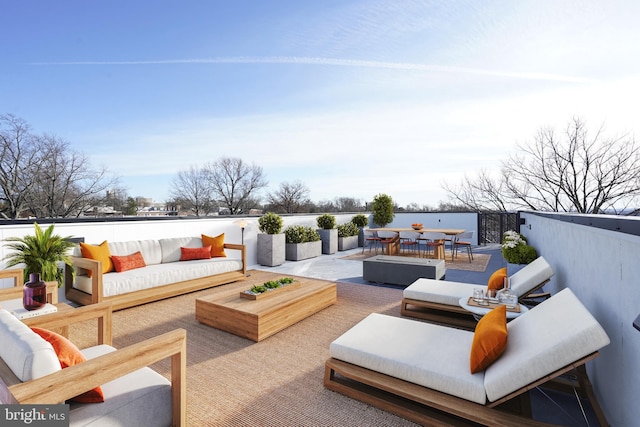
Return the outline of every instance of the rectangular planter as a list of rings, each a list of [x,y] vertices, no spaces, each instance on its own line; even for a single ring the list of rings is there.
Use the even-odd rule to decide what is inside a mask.
[[[322,248],[322,241],[314,241],[316,242],[298,243],[300,244],[288,243],[285,245],[286,259],[290,261],[297,261],[320,256]]]
[[[317,230],[321,238],[322,244],[322,254],[333,254],[337,252],[338,248],[338,236],[337,229],[319,229]]]
[[[277,234],[271,234],[259,233],[257,236],[257,260],[260,265],[267,266],[277,266],[283,264],[285,260],[285,236],[283,233]]]
[[[358,236],[350,236],[346,237],[338,237],[338,251],[345,251],[351,249],[357,248],[358,246]]]

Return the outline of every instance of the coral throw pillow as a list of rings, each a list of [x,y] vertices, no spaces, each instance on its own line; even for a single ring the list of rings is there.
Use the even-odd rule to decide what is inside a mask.
[[[113,271],[114,267],[111,258],[110,249],[106,240],[99,245],[92,245],[81,242],[80,245],[81,253],[83,257],[102,262],[102,274],[107,273]]]
[[[142,255],[140,251],[131,254],[126,256],[115,256],[115,255],[111,257],[115,270],[119,272],[145,267],[146,264]]]
[[[487,368],[499,358],[506,348],[508,335],[506,317],[506,305],[500,305],[485,315],[478,323],[476,327],[472,344],[470,358],[470,370],[472,374],[479,372]]]
[[[58,357],[62,369],[87,361],[85,357],[73,343],[64,337],[56,333],[44,329],[33,327],[31,329],[45,340],[51,344]],[[104,395],[100,386],[97,387],[71,399],[72,401],[82,403],[95,403],[104,402]]]
[[[195,248],[181,247],[181,256],[180,261],[196,260],[201,259],[211,259],[211,246],[204,246],[206,247]]]
[[[204,247],[211,246],[211,257],[226,257],[226,254],[224,250],[224,233],[223,233],[215,237],[208,236],[203,234],[201,235],[202,243]]]
[[[487,286],[487,290],[498,290],[504,288],[504,280],[507,276],[507,268],[505,267],[495,271],[489,278]]]

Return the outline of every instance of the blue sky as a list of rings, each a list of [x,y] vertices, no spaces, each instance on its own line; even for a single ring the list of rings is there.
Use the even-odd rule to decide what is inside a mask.
[[[574,115],[584,118],[593,128],[604,124],[609,133],[637,132],[640,91],[640,1],[587,1],[540,0],[498,1],[232,1],[26,1],[3,1],[0,52],[2,67],[0,83],[0,113],[11,113],[26,120],[37,133],[53,133],[89,155],[94,166],[106,165],[132,196],[146,196],[160,202],[168,197],[171,182],[178,172],[228,155],[262,166],[272,191],[282,182],[303,181],[315,202],[349,196],[369,201],[378,193],[387,193],[402,207],[412,202],[432,206],[447,199],[441,183],[456,183],[482,169],[496,171],[518,143],[527,143],[541,126],[563,127]]]

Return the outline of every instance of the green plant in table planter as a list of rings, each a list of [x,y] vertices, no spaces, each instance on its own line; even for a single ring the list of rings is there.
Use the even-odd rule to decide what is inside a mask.
[[[285,235],[286,243],[304,243],[316,241],[320,241],[320,236],[316,230],[312,228],[307,226],[297,225],[287,226],[284,231]]]
[[[268,281],[263,284],[265,288],[270,289],[275,289],[280,287],[281,285],[279,281],[275,281]]]
[[[353,216],[351,220],[351,221],[355,226],[359,227],[363,227],[367,226],[369,221],[367,217],[363,214],[358,214],[354,216]]]
[[[262,232],[268,234],[279,234],[282,230],[283,224],[283,220],[281,216],[272,212],[268,212],[262,216],[258,219],[259,229]]]
[[[264,286],[260,285],[256,285],[251,288],[251,292],[258,294],[263,293],[267,291],[267,288]]]
[[[294,282],[294,279],[290,277],[286,277],[279,279],[279,281],[282,284],[290,284]]]
[[[336,222],[336,217],[333,215],[325,213],[317,217],[316,221],[319,228],[327,230],[335,228]]]
[[[359,230],[357,226],[352,222],[348,222],[348,223],[338,225],[337,227],[338,233],[338,237],[344,237],[357,236],[359,232]]]
[[[24,281],[28,281],[30,274],[35,273],[39,273],[43,281],[57,281],[60,288],[63,284],[64,280],[64,274],[63,270],[59,268],[59,264],[63,263],[69,266],[73,270],[73,266],[68,251],[74,247],[74,243],[69,240],[71,236],[62,237],[53,233],[55,224],[51,224],[44,232],[37,223],[34,223],[35,234],[25,236],[21,238],[15,237],[6,238],[5,241],[10,242],[5,246],[14,251],[3,258],[7,262],[6,266],[11,267],[20,264],[24,264]]]
[[[534,247],[528,244],[526,238],[521,234],[511,230],[504,233],[501,248],[501,253],[506,261],[511,264],[528,264],[535,260],[538,256]]]

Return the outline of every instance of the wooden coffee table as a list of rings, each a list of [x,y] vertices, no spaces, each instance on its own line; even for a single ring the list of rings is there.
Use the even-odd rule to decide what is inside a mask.
[[[202,323],[258,342],[310,316],[335,303],[337,299],[337,288],[335,283],[321,280],[300,278],[296,277],[301,286],[284,289],[256,300],[241,298],[240,292],[252,287],[243,282],[232,284],[216,289],[208,296],[196,299],[196,319]]]

